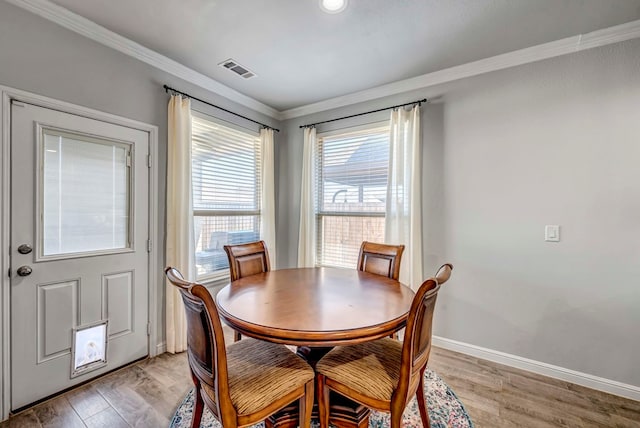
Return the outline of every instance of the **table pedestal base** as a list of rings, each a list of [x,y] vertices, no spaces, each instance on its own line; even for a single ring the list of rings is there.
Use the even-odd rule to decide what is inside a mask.
[[[360,404],[346,398],[336,393],[330,392],[330,423],[338,428],[366,428],[369,424],[369,419],[370,409]],[[265,428],[297,428],[299,420],[299,411],[298,402],[295,402],[269,417],[265,422]],[[317,362],[328,352],[333,348],[329,347],[308,347],[304,346],[297,349],[297,354],[306,360],[314,369]],[[315,399],[312,415],[312,419],[319,419],[317,399]]]
[[[364,428],[368,427],[370,410],[366,407],[331,392],[330,423],[338,428]],[[265,428],[294,428],[298,427],[299,418],[298,413],[298,402],[286,407],[268,418],[265,422]],[[312,419],[318,419],[317,405],[315,403],[312,415]]]

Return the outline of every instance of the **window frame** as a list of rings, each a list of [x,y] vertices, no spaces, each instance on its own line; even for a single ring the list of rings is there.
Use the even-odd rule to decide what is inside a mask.
[[[35,261],[50,261],[90,257],[98,255],[120,254],[134,252],[135,245],[134,241],[135,233],[134,225],[135,213],[135,206],[133,202],[135,197],[135,176],[132,172],[134,168],[135,154],[133,143],[113,138],[104,138],[81,132],[45,125],[38,124],[36,128],[37,142],[37,160],[38,170],[36,176],[36,209],[38,213],[38,219],[36,223],[35,232],[36,239],[40,243],[39,248],[35,255]],[[46,233],[45,226],[45,190],[46,135],[64,138],[81,142],[95,144],[110,147],[117,147],[125,150],[126,162],[126,184],[125,189],[127,193],[126,198],[126,216],[127,214],[125,245],[121,247],[88,250],[72,252],[60,252],[45,254],[45,237]]]
[[[377,218],[385,218],[387,214],[386,209],[383,211],[337,211],[323,210],[323,202],[325,196],[323,182],[323,155],[322,145],[324,139],[337,136],[364,133],[368,131],[372,133],[385,131],[388,135],[390,131],[390,122],[386,120],[356,126],[348,127],[317,133],[316,138],[314,169],[313,174],[315,175],[314,202],[315,207],[314,211],[316,243],[315,254],[316,266],[321,267],[344,267],[329,264],[321,263],[323,259],[322,255],[323,217]],[[390,145],[390,139],[386,142]]]
[[[191,186],[192,196],[192,216],[194,223],[194,238],[195,236],[195,225],[196,217],[227,217],[254,216],[254,226],[260,238],[262,235],[261,224],[262,208],[261,203],[263,188],[261,177],[262,175],[262,166],[260,138],[259,132],[196,110],[191,109],[192,116],[191,123],[196,118],[249,135],[255,139],[255,170],[254,179],[257,184],[255,187],[254,197],[255,205],[259,209],[250,211],[203,209],[196,209],[194,193],[195,189],[193,178],[193,133],[192,131],[191,144],[192,155],[191,166],[192,182]],[[230,269],[227,267],[203,275],[199,275],[196,270],[196,280],[205,283],[212,283],[230,278]],[[194,246],[194,267],[196,262],[195,257],[196,249]],[[197,245],[197,238],[194,244]]]

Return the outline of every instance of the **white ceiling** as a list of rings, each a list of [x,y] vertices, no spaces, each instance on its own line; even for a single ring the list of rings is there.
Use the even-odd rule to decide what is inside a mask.
[[[640,19],[640,0],[350,0],[344,13],[333,15],[323,13],[315,0],[52,0],[57,4],[106,28],[176,61],[279,111],[287,110],[512,51]],[[246,80],[217,65],[230,57],[255,73],[256,77]]]

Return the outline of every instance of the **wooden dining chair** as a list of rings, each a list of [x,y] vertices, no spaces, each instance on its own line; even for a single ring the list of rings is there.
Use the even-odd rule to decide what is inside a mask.
[[[432,321],[437,295],[441,284],[447,281],[451,275],[452,265],[446,264],[441,266],[434,278],[430,278],[423,282],[413,300],[409,314],[403,343],[387,338],[355,345],[336,347],[320,360],[315,367],[317,375],[317,392],[320,423],[320,428],[327,428],[331,418],[329,411],[329,401],[330,391],[334,391],[370,408],[380,411],[390,412],[391,428],[400,428],[403,411],[415,393],[417,398],[421,419],[424,427],[430,427],[424,392],[424,374],[431,349]]]
[[[391,278],[398,281],[402,255],[405,247],[404,245],[392,245],[376,243],[365,241],[361,244],[358,261],[357,269],[363,271]]]
[[[363,241],[360,249],[358,261],[358,270],[367,272],[391,278],[398,281],[402,255],[405,247],[404,245],[393,245],[376,243]],[[395,331],[390,337],[394,339],[398,339],[398,335]]]
[[[199,427],[205,405],[225,428],[241,427],[258,423],[294,401],[299,400],[299,426],[309,428],[314,396],[314,371],[305,361],[281,345],[249,338],[226,347],[222,328],[216,304],[208,290],[202,284],[186,282],[178,270],[168,266],[165,270],[168,280],[180,290],[186,311],[187,321],[187,352],[189,365],[195,387],[194,407],[191,428]]]
[[[224,249],[228,257],[230,270],[230,280],[234,281],[247,276],[270,271],[270,263],[268,251],[264,241],[258,241],[244,244],[230,245],[224,245]],[[241,338],[241,334],[234,330],[234,341],[238,342]]]

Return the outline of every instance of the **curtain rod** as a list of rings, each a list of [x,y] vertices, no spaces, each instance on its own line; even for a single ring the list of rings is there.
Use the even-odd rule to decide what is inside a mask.
[[[398,105],[388,107],[370,111],[337,118],[300,126],[302,128],[313,127],[317,125],[346,119],[360,116],[374,113],[387,110],[394,109],[410,105],[414,105],[416,104],[420,105],[423,103],[428,103],[428,99],[424,99],[415,101]]]
[[[270,126],[247,117],[229,110],[206,101],[193,96],[181,91],[177,90],[166,85],[163,85],[166,93],[171,92],[182,95],[221,110],[239,117],[257,124],[265,128],[273,130],[280,133],[280,130]]]

